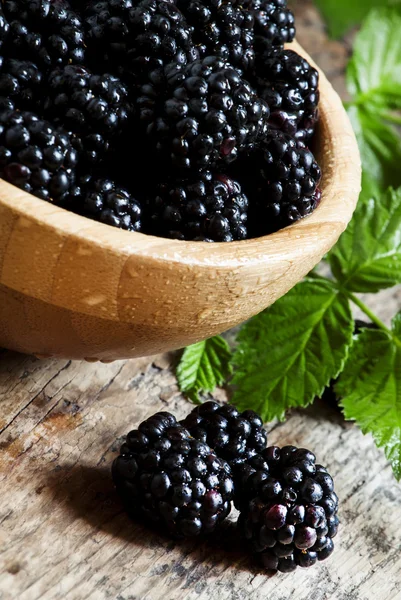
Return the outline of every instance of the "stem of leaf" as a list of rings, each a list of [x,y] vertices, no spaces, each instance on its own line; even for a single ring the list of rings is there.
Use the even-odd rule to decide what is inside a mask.
[[[393,337],[393,333],[391,331],[359,298],[352,293],[348,292],[347,294],[349,298],[355,305],[359,307],[362,312],[367,315],[370,320],[377,325],[378,328],[381,329]]]

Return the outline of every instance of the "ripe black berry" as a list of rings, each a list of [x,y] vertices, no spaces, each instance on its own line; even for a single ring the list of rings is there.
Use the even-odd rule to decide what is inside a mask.
[[[276,52],[273,56],[259,55],[252,77],[252,81],[258,93],[268,104],[270,111],[269,123],[273,128],[278,129],[302,141],[308,141],[313,135],[318,118],[319,86],[319,78],[318,71],[314,68],[303,58],[293,51],[287,50],[280,52]]]
[[[294,570],[296,566],[307,567],[312,566],[318,560],[325,560],[334,549],[332,539],[337,534],[338,524],[338,499],[334,491],[333,480],[324,467],[317,465],[315,455],[307,450],[289,446],[283,448],[271,447],[252,457],[244,464],[237,467],[235,474],[235,504],[241,511],[238,523],[242,533],[267,570],[287,572]]]
[[[67,65],[50,73],[48,80],[48,95],[44,102],[44,113],[55,122],[61,123],[70,130],[80,135],[84,146],[85,158],[90,162],[94,164],[104,157],[110,146],[110,142],[124,131],[128,123],[133,109],[132,105],[128,100],[128,92],[126,87],[118,78],[108,74],[94,75],[89,70],[82,66]]]
[[[239,465],[267,447],[267,436],[261,419],[252,409],[241,413],[233,406],[228,404],[220,405],[212,400],[198,406],[182,421],[182,425],[189,430],[192,436],[201,441],[208,444],[216,453],[220,457],[228,461],[232,467]]]
[[[242,4],[236,0],[229,2],[202,0],[176,0],[177,5],[193,28],[193,39],[202,57],[209,56],[216,56],[230,63],[235,67],[243,71],[250,69],[254,63],[255,55],[253,47],[254,37],[254,20],[253,13],[244,8]]]
[[[6,42],[6,55],[24,60],[32,60],[41,65],[46,69],[71,62],[83,63],[85,52],[84,36],[82,22],[66,0],[5,0],[2,5],[5,16],[9,23],[9,30]]]
[[[42,82],[42,73],[38,67],[33,63],[29,61],[22,61],[15,59],[0,59],[0,96],[9,100],[20,109],[28,109],[32,110],[37,106],[40,95],[40,86]]]
[[[155,194],[148,199],[146,208],[147,216],[144,231],[164,237],[187,240],[203,240],[219,242],[245,239],[247,235],[247,220],[248,200],[241,190],[241,186],[234,180],[222,174],[214,175],[207,170],[187,179],[171,180],[167,183],[158,185]]]
[[[287,0],[244,0],[243,6],[251,12],[254,18],[255,47],[257,54],[270,54],[278,49],[282,49],[284,44],[293,41],[295,34],[295,20],[292,11],[287,8]]]
[[[112,471],[115,484],[129,513],[144,517],[153,522],[161,525],[174,535],[182,537],[194,536],[213,531],[230,512],[233,492],[233,484],[230,467],[225,461],[217,457],[209,446],[192,438],[187,430],[178,424],[170,413],[157,413],[139,426],[138,430],[130,431],[122,447],[120,456],[114,460]]]
[[[260,147],[249,154],[247,158],[240,164],[241,172],[240,179],[250,202],[249,221],[249,229],[250,237],[255,237],[276,231],[312,213],[319,204],[321,199],[321,193],[318,187],[321,176],[321,171],[313,155],[303,144],[280,132],[276,131],[270,133]]]
[[[141,202],[126,189],[116,184],[114,181],[106,179],[98,179],[92,180],[90,177],[87,182],[78,182],[78,185],[72,189],[69,199],[71,209],[85,216],[112,226],[131,231],[141,231],[142,225],[142,209]]]
[[[216,57],[208,57],[202,60],[193,62],[183,69],[171,69],[166,71],[166,88],[161,94],[157,85],[150,83],[142,87],[142,94],[138,99],[141,119],[158,150],[177,168],[205,167],[218,163],[229,163],[237,158],[239,150],[252,146],[265,134],[268,116],[268,110],[265,102],[259,99],[250,85],[243,79],[233,67]]]
[[[74,144],[75,140],[72,135],[57,129],[32,113],[8,110],[0,113],[0,177],[22,189],[43,199],[59,204],[63,203],[67,197],[74,183],[78,159]]]
[[[121,75],[131,83],[138,84],[144,81],[149,71],[163,67],[171,63],[182,66],[198,57],[198,53],[192,41],[192,31],[179,10],[172,2],[161,0],[143,0],[139,3],[131,0],[96,0],[89,3],[85,12],[89,52],[92,58],[92,63],[98,67],[100,63],[103,67]]]

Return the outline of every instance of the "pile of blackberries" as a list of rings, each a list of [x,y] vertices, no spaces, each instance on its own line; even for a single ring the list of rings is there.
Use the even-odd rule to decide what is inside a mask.
[[[130,231],[183,240],[226,242],[266,235],[311,214],[321,201],[319,166],[308,147],[318,120],[319,84],[317,71],[302,57],[284,46],[295,37],[294,16],[283,0],[1,0],[0,13],[0,177],[37,197],[92,219]]]
[[[267,447],[267,437],[260,417],[251,410],[240,413],[234,406],[210,401],[198,406],[180,423],[172,414],[165,412],[156,413],[128,434],[112,467],[113,479],[128,513],[139,520],[153,522],[177,538],[197,536],[213,532],[229,514],[233,503],[239,511],[238,532],[246,540],[251,551],[259,557],[259,563],[268,571],[290,572],[297,567],[308,567],[329,557],[334,548],[333,542],[338,526],[338,500],[332,478],[324,467],[316,463],[316,456],[308,450],[292,446],[278,447]]]

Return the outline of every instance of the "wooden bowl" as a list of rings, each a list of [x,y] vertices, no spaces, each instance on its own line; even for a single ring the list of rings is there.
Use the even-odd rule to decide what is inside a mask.
[[[360,192],[361,170],[358,148],[351,126],[340,99],[321,72],[321,118],[314,144],[323,172],[321,205],[311,216],[279,232],[262,238],[230,243],[213,244],[170,240],[119,230],[71,213],[34,197],[0,180],[0,346],[39,356],[52,356],[104,361],[152,354],[182,347],[222,332],[260,312],[282,296],[309,272],[335,243],[351,218]],[[295,43],[290,46],[310,60],[307,54]]]

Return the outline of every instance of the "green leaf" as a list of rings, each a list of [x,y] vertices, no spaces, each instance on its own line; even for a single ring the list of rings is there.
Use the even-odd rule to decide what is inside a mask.
[[[401,480],[401,343],[400,339],[401,329],[401,314],[394,319],[392,335],[381,330],[364,329],[355,342],[350,352],[349,359],[336,385],[336,393],[342,397],[341,403],[346,419],[356,421],[363,433],[371,433],[379,447],[384,447],[386,456],[392,465],[396,479]]]
[[[348,88],[356,103],[368,101],[375,102],[378,106],[383,105],[401,107],[401,15],[398,11],[385,8],[370,11],[354,43],[353,55],[348,65],[347,74],[347,80]]]
[[[306,406],[322,393],[326,385],[342,370],[352,340],[353,322],[348,299],[328,281],[307,279],[300,283],[271,307],[244,325],[238,336],[239,343],[234,354],[233,362],[236,369],[233,381],[235,388],[233,401],[240,410],[252,409],[257,411],[265,421],[275,418],[284,419],[286,411],[292,407]]]
[[[390,188],[386,193],[375,199],[370,198],[359,203],[352,220],[334,248],[329,254],[329,260],[334,276],[348,291],[354,292],[373,293],[396,285],[401,282],[401,188],[396,191]]]
[[[222,385],[231,373],[231,367],[230,362],[232,354],[229,346],[225,339],[220,336],[216,336],[207,340],[199,342],[188,347],[184,351],[177,369],[177,378],[180,390],[195,402],[199,402],[199,392],[213,392],[216,387]]]
[[[401,172],[400,168],[401,160],[401,138],[393,127],[384,122],[377,113],[374,112],[372,106],[367,105],[363,106],[349,106],[348,111],[358,142],[364,171],[364,178],[375,182],[377,190],[381,189],[385,189],[391,185],[398,188],[401,184]]]
[[[321,11],[327,23],[330,35],[333,37],[339,37],[346,33],[351,27],[360,24],[363,19],[371,9],[386,4],[386,0],[352,0],[351,2],[348,0],[316,0],[316,4]]]

